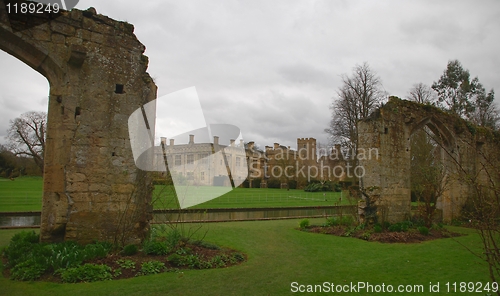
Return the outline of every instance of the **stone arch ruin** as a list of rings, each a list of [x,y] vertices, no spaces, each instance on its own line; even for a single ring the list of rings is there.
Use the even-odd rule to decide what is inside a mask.
[[[152,189],[146,173],[136,168],[132,154],[127,123],[131,113],[156,97],[156,86],[147,72],[148,58],[144,55],[145,47],[135,38],[133,24],[117,21],[96,13],[95,9],[63,11],[55,18],[48,19],[24,30],[15,30],[22,25],[23,19],[17,20],[9,19],[3,0],[0,0],[0,48],[25,63],[46,77],[50,85],[47,128],[41,233],[41,240],[47,242],[70,240],[86,243],[94,240],[107,241],[125,244],[141,242],[148,230],[152,213],[151,200]]]
[[[440,143],[442,159],[449,177],[446,190],[442,196],[438,199],[437,208],[442,211],[442,217],[444,221],[450,221],[459,216],[462,208],[471,192],[471,188],[458,177],[461,169],[473,174],[480,173],[481,156],[476,153],[481,146],[487,146],[483,149],[499,149],[496,145],[490,141],[486,133],[478,133],[473,126],[457,116],[446,113],[435,107],[390,97],[388,103],[377,110],[368,118],[358,123],[358,149],[378,149],[378,157],[369,159],[360,159],[360,166],[364,166],[365,172],[364,177],[360,178],[360,187],[367,191],[374,198],[377,209],[377,217],[393,222],[398,222],[409,218],[411,213],[410,159],[411,153],[410,138],[413,133],[426,126],[434,133]]]

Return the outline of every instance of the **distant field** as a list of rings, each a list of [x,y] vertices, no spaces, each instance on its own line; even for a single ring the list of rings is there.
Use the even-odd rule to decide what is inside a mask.
[[[240,208],[263,207],[316,206],[322,206],[342,204],[349,204],[348,199],[346,197],[346,192],[324,192],[311,193],[299,190],[266,189],[254,188],[236,188],[228,193],[209,201],[196,205],[190,208]],[[42,199],[43,179],[40,177],[21,177],[12,181],[8,179],[0,179],[0,212],[21,211],[41,211]],[[177,200],[173,186],[156,186],[153,196],[154,204],[154,209],[159,209],[178,208]],[[207,192],[211,190],[211,187],[202,187],[198,188],[189,188],[197,193],[194,195],[202,198]]]
[[[12,181],[8,179],[0,178],[0,212],[21,211],[41,211],[42,200],[43,180],[41,177],[21,177]]]
[[[227,193],[214,199],[194,206],[189,208],[241,208],[264,207],[278,207],[301,206],[323,206],[343,204],[349,204],[346,196],[346,192],[318,192],[312,193],[299,190],[265,189],[263,188],[237,188]],[[158,209],[167,208],[178,208],[175,195],[175,191],[172,186],[156,186],[154,194],[154,207]],[[209,191],[211,187],[199,187],[199,193],[200,199],[203,199],[204,191]]]

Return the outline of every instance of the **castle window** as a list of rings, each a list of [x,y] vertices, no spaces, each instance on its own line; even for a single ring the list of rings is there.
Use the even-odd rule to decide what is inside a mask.
[[[188,166],[189,164],[193,164],[194,162],[194,155],[192,154],[188,154],[187,157],[187,162]]]
[[[241,165],[240,160],[241,162],[240,157],[236,157],[236,167],[240,167]]]
[[[175,155],[175,166],[180,166],[181,164],[181,155]]]

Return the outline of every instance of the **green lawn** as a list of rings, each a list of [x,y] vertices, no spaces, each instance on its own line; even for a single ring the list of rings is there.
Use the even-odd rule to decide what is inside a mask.
[[[265,188],[235,188],[235,189],[221,196],[203,203],[190,207],[199,209],[210,208],[241,208],[264,207],[278,207],[301,206],[323,206],[341,204],[348,204],[349,202],[346,196],[346,192],[316,192],[312,193],[301,190],[263,189]],[[172,186],[156,186],[153,196],[155,208],[159,209],[166,208],[177,208],[175,192]],[[201,187],[197,188],[190,188],[195,196],[199,196],[203,198],[204,194],[211,191],[212,187]]]
[[[222,269],[185,271],[181,273],[167,273],[116,281],[76,284],[62,284],[38,282],[33,283],[13,281],[0,277],[0,294],[7,295],[182,295],[291,295],[291,282],[302,284],[320,285],[326,282],[343,285],[352,282],[367,282],[373,285],[423,285],[426,292],[419,295],[429,295],[428,290],[429,283],[440,283],[440,292],[431,295],[446,295],[445,282],[489,282],[487,267],[476,257],[466,250],[462,244],[476,251],[480,245],[479,237],[470,229],[450,227],[451,230],[469,234],[453,239],[444,239],[415,244],[387,244],[367,242],[363,240],[302,232],[295,230],[300,220],[280,220],[278,221],[266,221],[215,223],[205,224],[203,229],[208,231],[206,240],[237,249],[248,254],[248,261],[238,266]],[[17,231],[3,229],[0,233],[0,244],[5,245],[10,237]],[[321,223],[323,219],[312,219],[310,222]],[[360,293],[364,295],[379,295],[375,293]]]
[[[346,196],[346,192],[324,192],[311,193],[300,190],[291,190],[250,188],[236,188],[228,193],[209,201],[197,205],[191,208],[235,208],[268,207],[307,206],[321,206],[341,204],[348,204],[349,202]],[[41,211],[43,180],[41,177],[22,177],[11,181],[7,179],[0,178],[0,212],[21,211]],[[178,208],[175,192],[172,186],[163,186],[157,185],[153,194],[154,206],[155,209]],[[191,188],[195,193],[201,197],[215,187],[200,187],[198,188]]]
[[[43,179],[40,177],[20,177],[22,178],[17,178],[13,181],[4,178],[0,178],[0,212],[23,211],[41,211],[42,201]]]

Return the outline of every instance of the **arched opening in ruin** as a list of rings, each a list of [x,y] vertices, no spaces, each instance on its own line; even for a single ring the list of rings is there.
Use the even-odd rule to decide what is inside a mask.
[[[37,71],[35,71],[24,62],[0,50],[0,58],[3,69],[8,69],[9,75],[5,76],[0,83],[0,103],[2,107],[0,110],[0,144],[7,145],[7,130],[10,125],[9,121],[14,119],[24,113],[31,111],[47,113],[48,109],[49,83],[47,79]]]
[[[6,52],[32,68],[48,80],[50,87],[48,105],[46,142],[45,149],[43,197],[40,233],[42,242],[70,240],[86,243],[96,240],[107,241],[121,244],[138,243],[147,235],[152,214],[150,179],[147,173],[138,169],[133,158],[127,121],[130,115],[143,105],[156,99],[156,86],[147,72],[148,59],[144,54],[145,48],[133,33],[134,27],[129,23],[117,21],[98,14],[93,8],[85,11],[73,9],[46,23],[13,32],[13,21],[8,18],[6,10],[0,6],[0,49]]]
[[[449,198],[451,186],[453,186],[451,155],[456,147],[455,139],[453,135],[450,131],[441,121],[434,117],[429,117],[423,119],[419,122],[411,129],[409,138],[410,156],[410,181],[412,208],[413,208],[412,215],[414,218],[422,221],[429,227],[436,221],[440,221],[442,217],[441,211],[444,205],[453,201]]]

